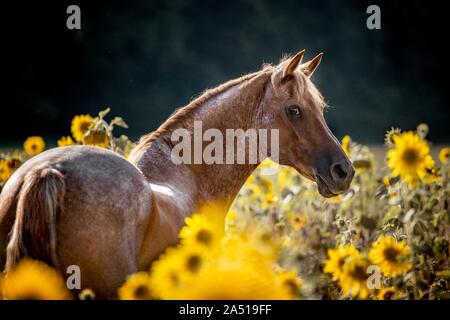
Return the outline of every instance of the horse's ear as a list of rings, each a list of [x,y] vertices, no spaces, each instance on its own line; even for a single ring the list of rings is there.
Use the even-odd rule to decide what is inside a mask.
[[[288,77],[288,76],[292,75],[295,70],[296,70],[298,66],[301,62],[305,52],[305,50],[301,50],[301,51],[297,53],[294,57],[291,58],[289,62],[283,69],[283,73],[282,78]]]
[[[300,66],[300,69],[306,76],[311,77],[314,72],[317,68],[321,61],[323,54],[324,53],[321,53],[319,54],[311,60],[305,63]]]

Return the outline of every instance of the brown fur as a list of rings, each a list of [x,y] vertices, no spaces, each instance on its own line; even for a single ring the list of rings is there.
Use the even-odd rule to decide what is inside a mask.
[[[226,129],[278,129],[280,133],[280,163],[291,166],[308,178],[317,182],[320,192],[325,196],[340,194],[348,189],[354,171],[339,143],[328,128],[323,117],[324,100],[306,74],[312,74],[319,63],[321,56],[301,65],[297,55],[296,59],[289,58],[276,66],[266,66],[260,71],[235,79],[208,91],[169,118],[157,131],[143,138],[128,160],[110,151],[94,147],[78,146],[51,149],[29,160],[17,170],[7,182],[0,196],[0,244],[9,242],[7,255],[8,269],[12,268],[19,259],[26,256],[41,259],[58,268],[64,276],[68,265],[80,266],[82,287],[93,289],[99,298],[113,298],[128,275],[139,270],[147,270],[162,251],[178,242],[178,234],[188,216],[204,203],[219,200],[227,210],[247,178],[258,164],[176,164],[171,161],[171,132],[180,127],[192,132],[194,120],[202,120],[203,129],[215,128],[224,133]],[[294,119],[287,115],[288,107],[293,105],[302,109],[302,116]],[[331,169],[339,165],[341,170],[337,173]]]

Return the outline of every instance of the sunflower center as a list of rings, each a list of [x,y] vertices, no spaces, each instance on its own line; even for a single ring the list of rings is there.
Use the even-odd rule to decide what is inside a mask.
[[[201,258],[197,255],[193,255],[189,257],[188,257],[186,265],[187,269],[192,272],[197,272],[199,269],[201,265]]]
[[[88,130],[90,126],[90,122],[82,122],[80,125],[80,131],[84,133]]]
[[[137,299],[144,299],[149,297],[150,296],[150,292],[148,287],[144,285],[140,285],[135,289],[134,294]]]
[[[343,266],[345,262],[347,257],[346,256],[344,257],[339,258],[338,262],[338,266],[341,267]]]
[[[411,148],[406,150],[405,150],[402,156],[402,158],[404,161],[406,163],[411,165],[416,163],[419,159],[419,156],[416,150]]]
[[[385,259],[389,261],[390,262],[397,262],[397,258],[398,252],[396,249],[389,247],[390,248],[386,248],[383,252]]]
[[[212,240],[212,235],[210,231],[203,229],[202,228],[197,234],[196,238],[198,242],[206,244],[210,244]]]
[[[393,295],[394,295],[394,291],[388,291],[384,293],[382,297],[385,300],[390,300]]]
[[[7,162],[7,167],[10,169],[15,169],[19,167],[20,166],[20,162],[19,161],[15,159],[11,159],[11,160]]]
[[[367,278],[366,270],[361,266],[355,266],[351,273],[352,277],[356,279],[361,281],[365,281]]]
[[[172,281],[173,285],[178,285],[179,283],[179,279],[178,275],[174,272],[172,272],[172,274],[171,272],[169,276],[171,283]]]

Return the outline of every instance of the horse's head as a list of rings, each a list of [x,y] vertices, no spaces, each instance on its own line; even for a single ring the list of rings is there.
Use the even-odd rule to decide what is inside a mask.
[[[304,176],[316,182],[320,193],[326,197],[331,197],[347,191],[354,175],[354,168],[337,140],[326,124],[323,114],[325,103],[321,95],[310,79],[322,59],[322,53],[308,62],[300,64],[304,54],[304,50],[293,57],[279,64],[272,73],[271,85],[267,88],[263,102],[264,111],[272,116],[263,117],[266,127],[279,129],[279,163],[293,167]]]

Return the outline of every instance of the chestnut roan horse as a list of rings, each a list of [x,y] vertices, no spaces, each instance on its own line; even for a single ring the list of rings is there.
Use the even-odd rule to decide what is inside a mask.
[[[99,298],[114,298],[118,288],[130,274],[140,270],[148,270],[151,264],[168,246],[176,244],[185,219],[202,204],[217,201],[224,203],[227,209],[246,180],[258,164],[174,164],[171,160],[172,141],[171,134],[177,127],[192,131],[194,121],[201,121],[204,129],[215,128],[224,133],[226,129],[279,129],[279,163],[293,167],[305,177],[316,182],[321,195],[328,197],[343,193],[348,189],[354,173],[352,165],[337,140],[327,126],[323,116],[324,100],[310,79],[320,62],[322,53],[302,65],[304,50],[275,66],[266,65],[259,71],[234,79],[206,92],[176,112],[156,131],[143,138],[128,159],[105,149],[85,146],[73,146],[51,149],[29,160],[18,169],[6,184],[0,197],[0,220],[1,268],[7,271],[14,267],[21,258],[28,257],[41,260],[58,269],[65,275],[68,265],[80,266],[82,288],[92,288]]]

